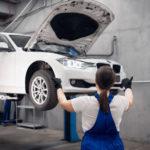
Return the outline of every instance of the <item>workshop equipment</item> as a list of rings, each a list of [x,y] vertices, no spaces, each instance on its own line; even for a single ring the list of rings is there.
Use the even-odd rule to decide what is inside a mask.
[[[17,97],[13,97],[2,95],[0,95],[0,100],[5,100],[4,109],[2,120],[0,120],[0,124],[4,125],[5,126],[9,124],[15,124],[16,122],[16,107]],[[11,107],[12,102],[14,102],[14,107],[15,105],[14,110],[13,119],[10,119]]]
[[[26,100],[24,100],[21,104],[17,104],[16,107],[16,126],[21,127],[35,129],[37,129],[45,127],[44,123],[45,121],[45,111],[40,111],[36,110],[34,106],[33,107],[32,103],[30,103],[26,104]],[[37,111],[38,112],[41,114],[42,118],[42,123],[38,123],[36,119],[37,115]],[[20,118],[19,114],[19,110],[20,111],[22,110],[26,111],[25,112],[22,118],[20,119],[19,116]],[[28,113],[26,112],[30,112],[29,111],[33,112],[29,115],[33,118],[29,121],[30,120],[26,120],[27,116]],[[22,122],[17,122],[19,121],[17,120],[22,120]]]

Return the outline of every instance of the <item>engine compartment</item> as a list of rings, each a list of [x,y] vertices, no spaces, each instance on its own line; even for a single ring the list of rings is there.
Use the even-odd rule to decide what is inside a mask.
[[[51,20],[50,24],[58,38],[60,39],[64,39],[69,41],[73,41],[78,39],[84,37],[88,36],[94,33],[98,29],[99,25],[95,20],[88,16],[83,14],[77,13],[62,13],[57,15]]]

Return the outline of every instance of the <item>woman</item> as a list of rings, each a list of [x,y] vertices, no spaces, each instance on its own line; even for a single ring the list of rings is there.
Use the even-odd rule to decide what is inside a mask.
[[[126,78],[122,81],[122,85],[125,89],[125,96],[114,95],[110,94],[110,89],[113,85],[115,80],[115,74],[113,70],[109,67],[108,66],[104,66],[97,70],[96,75],[95,84],[96,82],[97,93],[93,96],[83,96],[76,98],[72,100],[67,100],[61,88],[61,83],[60,79],[54,79],[56,88],[57,88],[57,94],[60,105],[66,110],[70,112],[82,112],[82,127],[84,131],[84,136],[82,140],[81,150],[123,150],[124,148],[122,141],[119,135],[119,128],[122,118],[123,113],[131,108],[133,101],[133,96],[131,88],[133,76],[130,80]]]

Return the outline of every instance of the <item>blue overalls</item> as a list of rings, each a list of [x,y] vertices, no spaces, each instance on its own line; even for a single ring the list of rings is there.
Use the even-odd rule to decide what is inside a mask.
[[[123,143],[119,135],[119,133],[116,128],[114,121],[111,114],[110,108],[109,106],[109,110],[107,114],[105,114],[101,111],[103,110],[99,110],[98,115],[96,121],[94,125],[90,130],[86,131],[84,136],[82,140],[81,149],[82,150],[124,150],[124,148]],[[110,94],[108,98],[109,104],[110,104],[113,99],[114,95]],[[99,100],[99,95],[97,94],[93,95]]]

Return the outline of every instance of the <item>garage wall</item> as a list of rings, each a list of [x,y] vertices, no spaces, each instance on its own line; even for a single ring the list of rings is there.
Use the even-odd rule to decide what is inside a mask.
[[[108,1],[100,0],[105,4],[112,9],[116,17],[115,20],[109,27],[103,35],[103,39],[98,41],[93,48],[93,52],[97,53],[101,48],[101,41],[108,41],[108,45],[104,42],[103,46],[103,50],[107,49],[111,49],[110,44],[107,37],[111,37],[115,34],[118,38],[118,49],[115,56],[109,59],[115,59],[123,65],[126,72],[129,77],[133,75],[135,80],[150,80],[150,64],[149,66],[150,54],[149,50],[150,48],[150,44],[149,40],[150,34],[150,16],[149,12],[150,0],[144,0],[143,1],[137,0],[131,0],[133,1],[127,0],[126,1],[120,0],[115,1],[111,0]],[[121,136],[128,139],[144,141],[150,141],[150,132],[149,128],[150,122],[150,108],[149,110],[150,105],[150,101],[149,97],[150,97],[149,91],[150,87],[150,83],[134,83],[133,85],[134,97],[135,95],[133,108],[129,112],[125,114],[121,127]]]
[[[98,0],[105,4],[113,11],[115,15],[115,19],[113,22],[95,44],[92,48],[89,54],[108,54],[112,48],[111,44],[113,36],[117,36],[118,42],[117,48],[114,55],[106,58],[111,59],[118,61],[124,66],[126,72],[129,77],[133,75],[135,80],[150,80],[150,67],[149,63],[150,59],[150,44],[149,40],[150,36],[150,15],[149,11],[150,1],[148,0],[115,0]],[[149,128],[150,122],[150,98],[150,83],[133,83],[133,89],[135,97],[134,104],[132,110],[125,114],[121,127],[121,135],[123,138],[146,142],[146,141],[150,142],[150,132]],[[15,26],[15,28],[11,27],[8,31],[23,33],[33,33],[35,29],[37,29],[43,20],[48,14],[51,10],[51,7],[47,7],[44,9],[42,8],[37,11],[35,11],[20,21],[18,21],[18,26]],[[63,110],[58,106],[53,110],[49,110],[46,114],[47,121],[46,122],[50,128],[63,129]],[[32,9],[35,10],[43,5],[43,1],[35,1],[37,2]],[[77,122],[78,130],[82,130],[81,127],[80,114],[77,117]],[[26,1],[22,4],[20,4],[20,9],[28,2]],[[52,2],[49,0],[48,5]]]

